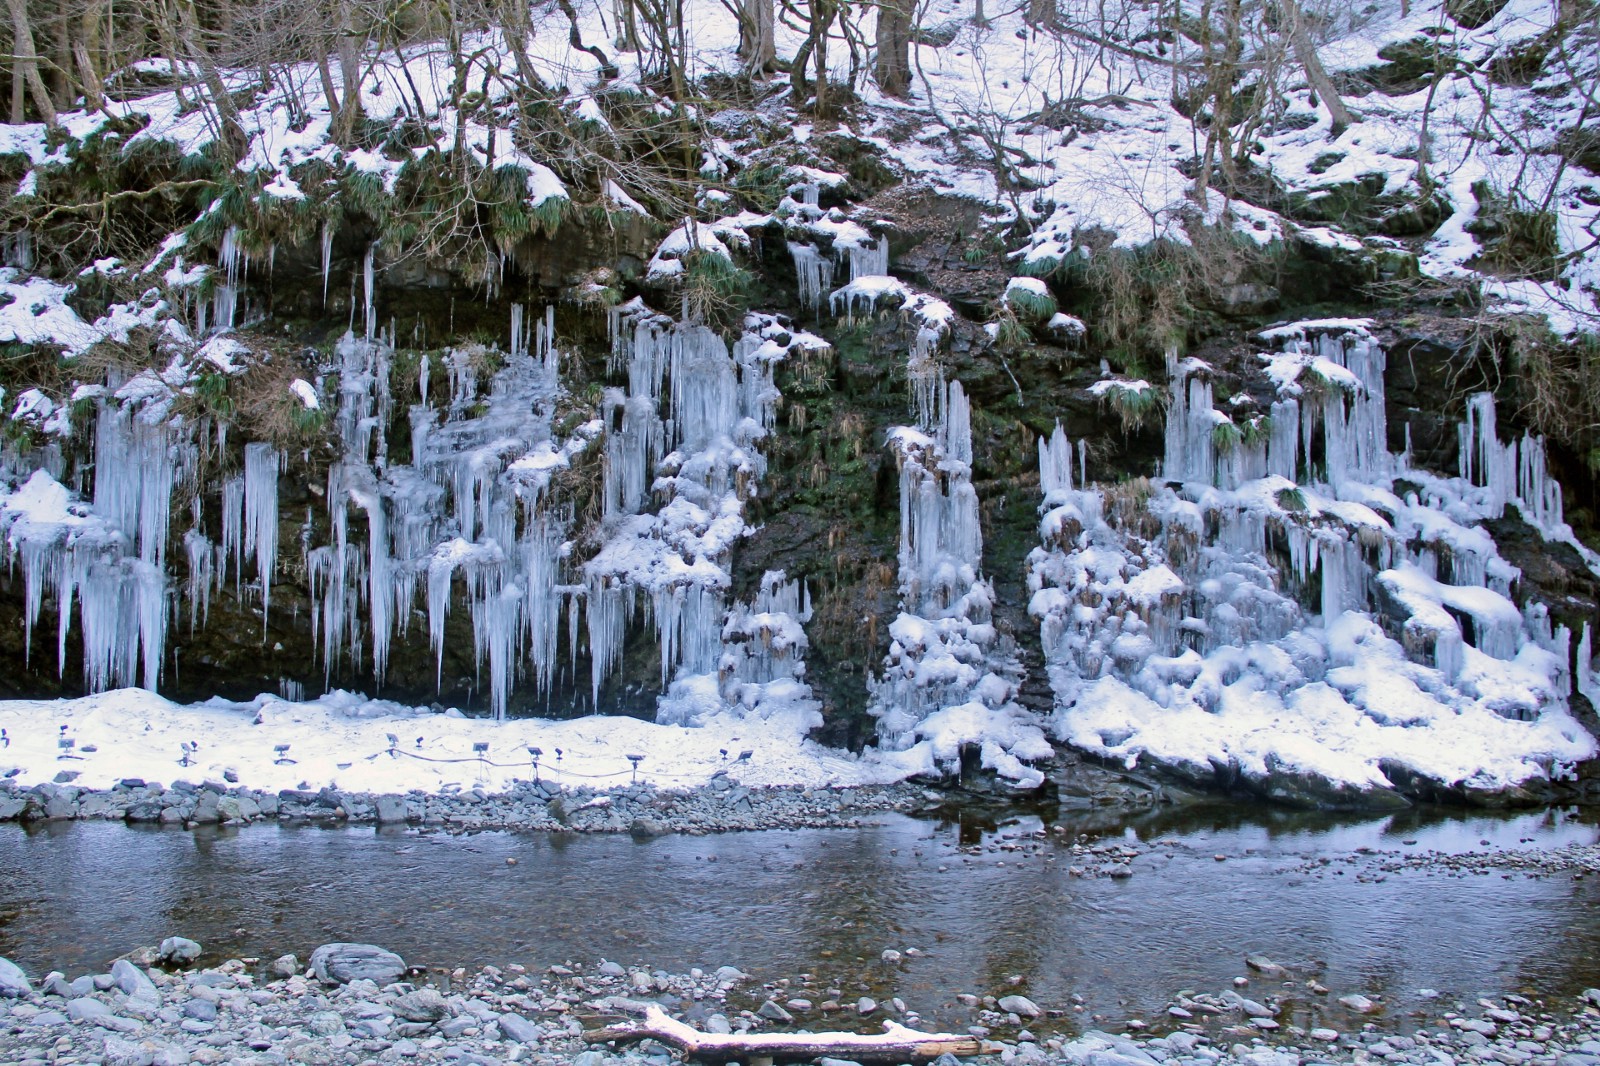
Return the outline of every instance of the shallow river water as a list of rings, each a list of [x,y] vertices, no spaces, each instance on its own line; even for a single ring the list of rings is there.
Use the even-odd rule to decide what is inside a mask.
[[[1424,871],[1376,872],[1371,862],[1318,864],[1364,847],[1401,853],[1483,851],[1597,841],[1596,824],[1555,810],[1511,817],[1395,817],[1345,821],[1221,805],[1142,819],[1065,822],[1100,839],[1146,842],[1127,879],[1072,876],[1075,857],[1055,834],[1037,852],[1006,851],[1042,826],[1037,816],[942,822],[887,816],[860,830],[779,831],[635,841],[625,837],[490,833],[461,837],[389,830],[262,826],[199,833],[84,822],[0,829],[0,952],[34,973],[103,971],[112,956],[176,933],[202,941],[210,958],[300,953],[329,940],[375,941],[426,967],[614,961],[678,970],[733,964],[764,981],[812,973],[847,996],[899,996],[930,1019],[949,1016],[956,993],[1005,994],[1018,974],[1028,995],[1045,1007],[1083,1008],[1068,1018],[1156,1018],[1179,988],[1220,993],[1245,972],[1244,955],[1257,951],[1295,969],[1292,986],[1256,978],[1246,994],[1285,996],[1289,1021],[1351,1023],[1334,1001],[1347,991],[1387,997],[1387,1023],[1403,1027],[1434,1019],[1454,1001],[1507,992],[1573,993],[1600,982],[1600,886],[1595,879]],[[889,948],[924,952],[891,966],[880,959]],[[1305,991],[1311,977],[1332,989],[1330,997]]]

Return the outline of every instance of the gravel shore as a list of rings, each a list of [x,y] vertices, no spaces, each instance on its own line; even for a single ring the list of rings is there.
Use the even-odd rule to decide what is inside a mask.
[[[788,828],[833,828],[857,826],[863,815],[888,811],[908,812],[940,804],[943,795],[909,783],[824,789],[800,786],[746,787],[729,774],[720,774],[704,787],[667,791],[643,784],[607,788],[558,788],[547,783],[522,782],[503,794],[471,789],[397,795],[344,792],[339,790],[262,792],[226,782],[175,782],[169,786],[130,778],[107,790],[80,789],[69,782],[46,783],[23,789],[8,780],[0,781],[0,821],[108,820],[179,826],[242,825],[263,820],[421,826],[442,831],[528,830],[634,834],[644,836]]]
[[[651,1000],[704,1032],[873,1029],[884,1019],[932,1030],[901,1003],[847,998],[840,989],[811,988],[804,976],[759,986],[733,967],[676,974],[603,962],[594,968],[567,964],[536,975],[518,966],[434,974],[427,984],[398,957],[372,945],[324,945],[308,959],[232,960],[204,970],[190,967],[202,950],[195,942],[174,938],[119,960],[107,973],[33,981],[0,959],[0,1060],[20,1066],[90,1064],[105,1066],[356,1066],[360,1064],[437,1063],[458,1066],[517,1063],[593,1066],[666,1066],[673,1054],[653,1041],[615,1051],[584,1044],[583,1032],[617,1020],[621,1001]],[[1521,996],[1440,1006],[1421,1029],[1399,1033],[1364,996],[1343,998],[1347,1029],[1302,1028],[1279,1016],[1278,1007],[1233,992],[1174,998],[1198,1009],[1189,1019],[1170,1016],[1166,1032],[1074,1033],[1071,1005],[1035,1004],[1024,995],[955,997],[968,1011],[966,1031],[995,1042],[998,1052],[965,1061],[995,1066],[1311,1066],[1315,1063],[1410,1066],[1600,1066],[1600,990],[1588,990],[1580,1001],[1547,1005]]]

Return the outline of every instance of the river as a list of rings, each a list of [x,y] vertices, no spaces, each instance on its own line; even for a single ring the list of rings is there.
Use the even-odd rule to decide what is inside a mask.
[[[1259,952],[1294,969],[1291,986],[1257,977],[1247,994],[1284,996],[1288,1019],[1305,1025],[1338,1016],[1337,996],[1350,992],[1385,997],[1387,1024],[1402,1028],[1432,1019],[1451,1002],[1485,995],[1573,993],[1600,982],[1600,886],[1595,879],[1434,869],[1381,872],[1368,855],[1355,865],[1341,860],[1363,848],[1399,853],[1486,851],[1600,841],[1600,828],[1574,813],[1553,811],[1507,816],[1404,815],[1351,820],[1221,804],[1120,821],[1105,815],[1061,822],[1070,832],[1035,835],[1049,825],[1032,813],[926,821],[891,815],[859,830],[776,831],[653,839],[543,834],[424,835],[413,831],[273,825],[191,832],[95,823],[0,827],[0,952],[34,974],[99,972],[119,953],[178,933],[203,942],[209,959],[300,953],[331,940],[371,941],[429,967],[612,961],[681,969],[732,964],[765,981],[811,973],[846,998],[899,996],[928,1019],[951,1013],[957,993],[1005,995],[1014,976],[1041,1006],[1067,1008],[1069,1019],[1156,1019],[1179,989],[1220,992],[1245,973],[1244,955]],[[1136,848],[1131,877],[1076,876],[1078,833]],[[894,965],[881,960],[885,949],[917,951]],[[1310,978],[1333,990],[1323,997],[1305,990]]]

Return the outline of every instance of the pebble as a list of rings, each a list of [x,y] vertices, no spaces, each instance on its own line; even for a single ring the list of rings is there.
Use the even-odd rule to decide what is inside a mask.
[[[131,777],[103,791],[46,782],[25,790],[0,791],[0,822],[36,819],[111,819],[189,827],[269,821],[430,826],[451,834],[493,830],[558,830],[591,833],[630,833],[640,840],[671,833],[702,833],[781,828],[827,828],[859,825],[861,816],[876,811],[912,812],[927,807],[926,788],[907,783],[839,788],[756,787],[740,785],[724,774],[702,788],[662,792],[647,784],[627,784],[600,791],[585,787],[565,789],[543,782],[520,782],[503,794],[476,789],[453,793],[397,795],[287,789],[271,794],[222,780],[196,785],[177,781],[172,789]]]

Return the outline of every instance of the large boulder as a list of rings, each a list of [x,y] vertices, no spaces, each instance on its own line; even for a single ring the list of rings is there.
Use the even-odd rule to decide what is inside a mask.
[[[330,943],[318,947],[311,956],[310,965],[316,977],[326,984],[346,984],[352,981],[366,979],[371,980],[381,986],[392,983],[405,975],[406,964],[399,955],[374,945],[349,943]]]
[[[0,997],[15,998],[29,996],[33,991],[31,983],[22,969],[4,957],[0,957]]]

